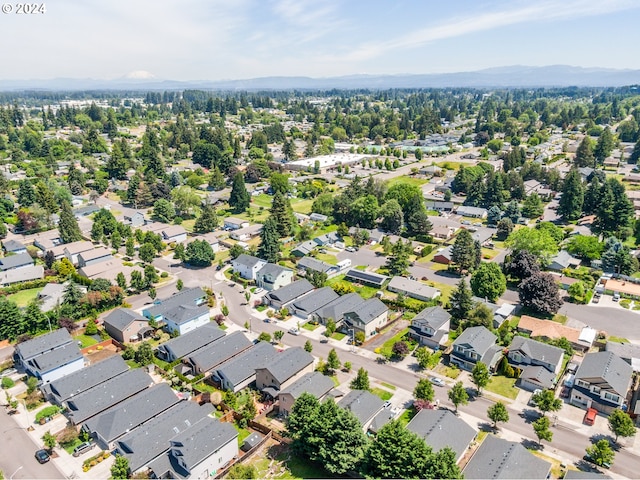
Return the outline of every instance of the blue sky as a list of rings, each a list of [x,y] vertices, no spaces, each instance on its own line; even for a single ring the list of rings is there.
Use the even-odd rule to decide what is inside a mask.
[[[0,14],[0,79],[42,79],[62,77],[107,79],[121,77],[136,72],[142,76],[149,74],[161,79],[184,80],[240,79],[267,76],[300,76],[323,77],[358,74],[438,73],[468,71],[507,65],[545,65],[564,64],[578,66],[640,69],[637,47],[640,43],[640,0],[238,0],[52,0],[46,3],[47,13],[39,15]]]

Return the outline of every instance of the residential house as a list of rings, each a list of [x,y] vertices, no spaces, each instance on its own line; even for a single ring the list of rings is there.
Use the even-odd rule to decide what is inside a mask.
[[[0,272],[0,285],[5,286],[13,284],[40,279],[44,278],[44,267],[41,265],[34,265]]]
[[[104,360],[98,362],[85,367],[42,386],[41,389],[47,401],[57,405],[62,405],[65,401],[117,376],[128,371],[129,367],[123,359],[121,355],[113,355]]]
[[[35,237],[33,242],[34,246],[35,246],[44,252],[46,252],[60,245],[62,241],[59,237],[59,233],[57,229],[53,229],[45,232],[38,233]]]
[[[337,271],[337,267],[328,263],[316,259],[312,257],[302,257],[297,263],[297,267],[300,272],[306,272],[310,270],[318,272],[325,273],[328,275]]]
[[[565,250],[561,250],[561,251],[551,259],[551,262],[548,267],[548,270],[560,272],[566,268],[575,268],[579,266],[581,262],[581,260],[574,257]]]
[[[359,421],[362,426],[364,431],[367,432],[369,426],[378,413],[382,411],[385,402],[377,396],[366,390],[353,390],[338,402],[338,406],[350,411]]]
[[[381,243],[384,238],[386,235],[386,233],[379,229],[370,229],[372,230],[368,230],[369,234],[368,241],[366,242],[370,245],[375,245]]]
[[[198,306],[192,305],[177,305],[172,308],[166,310],[163,314],[163,320],[165,324],[165,329],[171,333],[177,333],[181,335],[194,330],[210,322],[210,313],[208,305],[202,305]]]
[[[132,272],[137,270],[142,273],[142,269],[125,265],[120,258],[112,257],[100,262],[84,267],[78,269],[78,274],[90,279],[103,278],[112,281],[116,280],[119,273],[123,273],[126,279],[130,280]]]
[[[94,204],[93,205],[89,205],[82,207],[73,210],[74,216],[79,220],[83,218],[81,217],[86,217],[101,210],[101,207],[98,206]]]
[[[271,306],[275,309],[278,310],[289,305],[290,303],[314,290],[314,288],[309,281],[305,279],[301,279],[293,282],[293,283],[270,292],[265,295],[262,300],[264,304]]]
[[[547,341],[556,339],[565,338],[569,341],[574,349],[581,352],[587,351],[592,345],[597,335],[597,331],[589,327],[584,327],[581,329],[577,329],[565,326],[559,323],[547,320],[542,320],[526,315],[522,315],[517,327],[518,332],[529,334],[530,337]]]
[[[312,221],[317,222],[321,222],[323,223],[327,221],[328,217],[325,215],[317,213],[312,213],[309,215],[309,219]]]
[[[468,327],[454,342],[450,358],[451,363],[465,370],[472,370],[477,362],[482,362],[492,371],[495,367],[502,354],[502,348],[496,344],[497,337],[493,333],[483,326]]]
[[[426,201],[426,209],[439,212],[451,212],[454,207],[454,202],[438,201]]]
[[[297,245],[293,250],[292,248],[291,254],[297,257],[303,257],[310,254],[318,245],[317,243],[312,240],[308,240]]]
[[[236,457],[238,456],[238,433],[231,423],[219,421],[210,417],[205,417],[185,431],[171,438],[169,451],[149,463],[152,478],[196,478],[200,479],[213,477]]]
[[[515,336],[509,348],[507,356],[509,363],[512,367],[516,367],[522,370],[519,380],[520,387],[532,391],[538,389],[549,389],[555,387],[556,379],[560,372],[562,366],[564,355],[563,349],[528,338],[520,336]]]
[[[593,408],[608,415],[612,410],[625,406],[627,393],[630,386],[633,370],[631,366],[615,354],[609,351],[587,353],[575,374],[575,378],[570,400],[572,404],[585,408]]]
[[[273,399],[276,399],[280,391],[286,388],[303,375],[309,373],[313,372],[314,360],[313,356],[301,347],[291,347],[279,353],[264,366],[256,366],[255,370],[256,378],[256,388]]]
[[[550,476],[551,464],[528,451],[522,444],[505,440],[489,434],[475,452],[465,467],[462,472],[465,479],[485,479],[506,480],[519,479],[546,480]]]
[[[181,243],[187,241],[187,233],[185,229],[180,225],[173,225],[162,229],[161,233],[163,241],[168,244],[173,243]]]
[[[602,473],[591,472],[587,472],[579,470],[575,470],[567,469],[564,475],[563,480],[611,480],[611,477]]]
[[[293,215],[296,219],[298,223],[298,224],[303,225],[307,224],[310,220],[310,216],[302,213],[294,212]]]
[[[296,380],[285,388],[281,389],[278,394],[279,414],[288,417],[295,402],[303,393],[309,393],[315,396],[318,400],[322,401],[327,394],[334,388],[334,383],[330,378],[316,371],[305,374]]]
[[[237,331],[228,335],[223,336],[192,352],[183,359],[183,363],[189,367],[193,375],[207,375],[211,372],[218,366],[254,345],[242,332]]]
[[[163,316],[165,312],[179,305],[186,305],[199,306],[204,304],[207,299],[206,293],[199,287],[184,289],[163,300],[156,299],[153,306],[147,307],[142,310],[142,315],[150,319],[153,319],[159,322],[163,320]]]
[[[105,329],[109,335],[120,343],[133,342],[139,341],[149,337],[154,332],[153,328],[149,326],[149,320],[141,315],[128,308],[117,308],[108,314],[105,318],[103,324]]]
[[[419,281],[409,279],[404,277],[394,276],[387,286],[387,289],[392,292],[398,293],[415,299],[427,302],[433,300],[439,296],[441,292],[437,289],[429,286]]]
[[[248,241],[252,238],[259,236],[262,230],[263,224],[255,224],[240,229],[234,230],[229,234],[232,239],[239,241]]]
[[[78,263],[78,268],[83,268],[109,260],[113,258],[111,251],[104,247],[99,247],[94,249],[82,252],[77,255]]]
[[[381,301],[377,298],[368,298],[354,310],[344,312],[343,321],[347,329],[353,329],[357,332],[362,332],[367,340],[372,336],[387,323],[388,315],[388,307]]]
[[[141,211],[137,211],[129,216],[125,215],[123,224],[129,225],[133,228],[137,228],[146,224],[147,223],[144,215]]]
[[[338,236],[336,232],[331,232],[324,234],[314,238],[313,240],[317,245],[322,246],[329,246],[335,243],[340,241],[340,237]]]
[[[34,259],[27,253],[19,253],[21,254],[12,255],[0,258],[0,270],[1,272],[33,266],[34,264]]]
[[[177,404],[180,400],[169,384],[163,382],[146,389],[98,414],[84,423],[82,430],[90,434],[103,450],[112,450],[114,441],[130,431],[159,415]]]
[[[293,302],[289,308],[290,312],[296,315],[305,321],[309,319],[311,315],[324,306],[340,297],[331,287],[323,287],[322,288],[315,290]]]
[[[185,432],[212,413],[213,408],[211,404],[198,405],[196,402],[186,401],[180,402],[118,439],[115,443],[115,450],[117,454],[127,458],[131,472],[135,474],[161,455],[169,451],[171,439]]]
[[[20,242],[16,240],[4,240],[2,243],[3,250],[7,253],[18,254],[27,253],[27,249],[25,245]]]
[[[91,242],[83,240],[79,241],[66,244],[60,245],[56,248],[52,249],[55,258],[58,259],[62,258],[63,256],[67,258],[73,265],[78,266],[78,255],[81,253],[93,250],[94,246]]]
[[[221,330],[214,322],[209,322],[181,336],[172,339],[158,346],[156,353],[159,358],[170,363],[181,358],[185,358],[197,350],[225,336],[225,331]]]
[[[38,292],[37,299],[40,304],[40,307],[43,312],[47,312],[55,308],[62,303],[66,284],[48,283]],[[39,266],[40,268],[44,267]]]
[[[632,366],[633,372],[640,372],[640,345],[631,343],[620,343],[612,341],[608,341],[605,346],[605,350],[613,353]]]
[[[85,360],[80,351],[77,344],[71,337],[66,329],[59,329],[16,345],[13,356],[15,367],[24,370],[26,374],[37,378],[40,383],[48,383],[79,370],[85,366]]]
[[[436,253],[436,254],[433,259],[434,262],[437,263],[448,265],[452,263],[452,246],[448,246],[440,251]]]
[[[420,312],[412,319],[409,332],[411,336],[421,344],[426,346],[436,351],[447,344],[451,315],[440,306],[433,306],[425,309]]]
[[[336,324],[340,324],[344,317],[345,312],[352,311],[357,311],[358,309],[365,301],[358,293],[353,292],[338,297],[313,312],[310,319],[311,321],[325,325],[329,319],[333,319]]]
[[[249,221],[241,219],[234,217],[228,217],[224,219],[224,228],[227,230],[236,230],[247,227],[251,224]]]
[[[453,237],[456,230],[455,228],[443,225],[433,228],[430,233],[433,237],[441,240],[446,241]]]
[[[488,213],[486,209],[478,207],[464,206],[459,206],[456,211],[457,214],[466,217],[485,219]]]
[[[268,291],[273,291],[290,284],[293,282],[293,270],[273,263],[266,263],[256,274],[255,278],[256,284],[259,288],[262,288]]]
[[[221,232],[208,232],[197,236],[197,239],[206,241],[211,247],[214,253],[219,252],[220,248],[220,242],[219,237],[221,234]]]
[[[446,447],[450,448],[456,455],[456,462],[459,462],[467,451],[471,443],[475,440],[477,433],[475,429],[470,426],[463,420],[450,411],[445,409],[422,409],[415,415],[407,425],[406,428],[420,437],[423,438],[427,445],[431,447],[434,452],[439,451]]]
[[[134,395],[148,388],[154,383],[152,378],[142,369],[133,369],[102,382],[91,388],[69,398],[63,403],[67,408],[67,416],[73,425],[79,425],[91,418]]]
[[[513,313],[515,311],[516,305],[505,303],[499,305],[482,298],[473,296],[472,299],[475,305],[482,304],[488,308],[493,314],[493,328],[499,328],[505,320],[507,320]]]
[[[390,277],[371,272],[354,269],[350,269],[345,275],[345,279],[353,282],[360,283],[371,286],[377,288],[381,288]]]
[[[231,261],[234,272],[238,272],[241,277],[250,280],[256,280],[256,276],[259,270],[264,267],[267,263],[265,260],[246,254],[242,254]]]
[[[272,361],[277,355],[277,350],[268,342],[261,341],[217,367],[214,374],[214,379],[218,381],[222,389],[231,391],[236,393],[246,387],[254,381],[256,377],[255,368],[261,365],[265,365]]]

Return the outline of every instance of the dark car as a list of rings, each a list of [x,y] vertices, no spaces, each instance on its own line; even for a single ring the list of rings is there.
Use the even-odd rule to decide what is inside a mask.
[[[608,469],[611,467],[611,464],[607,462],[602,462],[598,463],[588,454],[586,454],[583,458],[583,460],[601,467]]]
[[[42,449],[35,451],[35,457],[38,461],[39,463],[43,464],[49,461],[50,457],[47,451],[43,449]]]

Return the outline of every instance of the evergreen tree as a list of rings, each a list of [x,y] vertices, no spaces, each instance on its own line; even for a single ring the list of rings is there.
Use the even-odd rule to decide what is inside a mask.
[[[509,202],[506,208],[503,216],[510,219],[513,223],[517,223],[518,220],[521,216],[521,210],[519,205],[517,201],[513,200]]]
[[[544,206],[539,196],[536,192],[534,192],[527,196],[523,203],[522,210],[522,215],[527,218],[534,218],[539,217],[543,214],[544,210]]]
[[[403,275],[407,272],[409,265],[409,255],[411,242],[408,242],[406,246],[400,238],[393,246],[391,254],[388,259],[385,266],[388,268],[390,275]]]
[[[579,172],[576,168],[572,168],[566,176],[564,180],[562,192],[557,211],[563,217],[567,220],[575,220],[581,217],[584,200],[584,190]]]
[[[462,229],[458,234],[451,250],[451,259],[456,265],[459,272],[470,271],[476,268],[478,264],[476,249],[472,235],[468,230]]]
[[[452,294],[450,299],[451,307],[450,313],[456,325],[468,318],[469,313],[473,308],[472,293],[465,279],[461,277],[456,289]]]
[[[294,222],[293,212],[288,198],[283,195],[280,191],[276,191],[273,197],[273,200],[271,208],[271,215],[274,219],[277,227],[278,233],[280,237],[288,237],[293,234]]]
[[[194,231],[199,233],[203,233],[212,232],[219,224],[219,219],[213,206],[211,205],[205,205],[202,210],[201,214],[196,221],[194,225]]]
[[[603,131],[600,136],[597,143],[594,151],[594,155],[596,160],[599,165],[603,164],[605,159],[610,155],[615,145],[615,140],[613,135],[609,126],[607,126]]]
[[[589,136],[585,136],[578,147],[576,152],[575,161],[575,165],[578,167],[595,167],[595,157],[594,157],[592,144]]]
[[[209,178],[208,184],[212,189],[217,190],[222,190],[225,186],[226,182],[224,176],[220,170],[216,165],[211,171]]]
[[[634,216],[634,210],[633,205],[625,193],[625,188],[619,180],[615,178],[607,178],[602,188],[599,200],[599,204],[596,210],[596,220],[593,226],[593,230],[605,236],[617,234],[621,228],[630,227]]]
[[[597,176],[596,175],[586,189],[584,196],[583,209],[585,215],[589,215],[594,214],[597,210],[599,206],[601,200],[602,186]]]
[[[58,227],[60,237],[64,244],[82,240],[81,232],[76,219],[69,203],[65,201],[62,205]]]
[[[257,253],[258,257],[265,260],[270,263],[277,263],[279,256],[281,245],[275,218],[271,216],[264,222],[260,236],[261,240]]]
[[[232,189],[230,194],[229,205],[234,208],[236,213],[243,213],[249,208],[250,202],[250,195],[246,189],[242,172],[237,172],[233,179]]]
[[[135,207],[133,208],[137,208],[138,204],[138,196],[139,192],[138,191],[140,186],[141,180],[140,175],[136,172],[130,180],[128,186],[126,196],[127,201]]]
[[[27,330],[22,313],[16,304],[16,303],[3,296],[0,299],[0,338],[4,339],[15,340],[20,335],[26,332]]]
[[[369,378],[367,370],[361,367],[358,371],[355,378],[351,382],[349,387],[353,390],[369,390],[370,388]]]
[[[21,207],[28,207],[36,203],[36,195],[33,186],[29,180],[24,179],[20,181],[17,196],[17,200]]]
[[[49,328],[50,323],[47,315],[41,311],[40,306],[37,300],[29,302],[24,312],[24,318],[25,327],[30,333],[35,334]]]

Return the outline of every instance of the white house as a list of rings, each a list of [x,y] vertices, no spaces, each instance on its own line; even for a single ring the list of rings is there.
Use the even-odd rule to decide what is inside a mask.
[[[232,261],[232,267],[234,271],[239,273],[241,277],[250,280],[256,280],[256,276],[259,270],[267,264],[266,261],[247,254],[242,254]]]
[[[207,305],[194,306],[196,305],[179,305],[164,312],[163,317],[167,330],[171,332],[176,332],[182,335],[208,323],[210,320],[209,313],[209,309]]]

